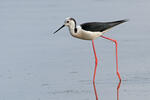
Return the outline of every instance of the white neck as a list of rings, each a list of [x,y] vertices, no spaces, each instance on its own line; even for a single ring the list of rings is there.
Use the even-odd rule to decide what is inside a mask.
[[[73,36],[76,36],[75,29],[76,27],[74,23],[73,23],[67,27],[69,27],[70,34]]]

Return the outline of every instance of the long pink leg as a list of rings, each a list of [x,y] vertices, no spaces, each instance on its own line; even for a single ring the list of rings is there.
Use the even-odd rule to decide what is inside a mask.
[[[116,71],[119,79],[121,82],[121,78],[118,70],[118,52],[117,48],[118,44],[117,46],[117,41],[113,39],[103,36],[101,36],[101,37],[109,40],[115,43],[116,49]]]
[[[93,84],[95,84],[95,79],[97,67],[97,62],[98,64],[97,59],[96,52],[94,44],[94,40],[92,40],[92,44],[95,57],[95,66],[93,78]]]

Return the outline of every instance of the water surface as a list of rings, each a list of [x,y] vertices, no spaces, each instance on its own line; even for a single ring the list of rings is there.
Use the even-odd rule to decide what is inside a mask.
[[[118,49],[119,57],[119,70],[123,80],[119,92],[119,100],[142,100],[140,99],[148,100],[150,97],[150,70],[149,66],[150,56],[149,52],[150,50],[150,31],[149,26],[150,14],[148,13],[150,8],[150,1],[148,0],[96,0],[64,0],[60,1],[56,0],[14,0],[1,0],[0,5],[0,47],[0,100],[73,100],[95,100],[94,90],[92,82],[92,76],[94,69],[94,58],[91,41],[87,41],[76,39],[70,36],[67,27],[60,31],[55,35],[52,34],[55,30],[63,24],[65,18],[69,16],[73,17],[77,20],[77,24],[89,21],[111,21],[128,18],[130,21],[114,28],[104,35],[117,40],[119,45]],[[115,45],[109,41],[101,38],[95,40],[95,44],[98,58],[99,60],[96,79],[96,88],[99,100],[117,100],[117,89],[118,81],[117,76],[115,73]]]

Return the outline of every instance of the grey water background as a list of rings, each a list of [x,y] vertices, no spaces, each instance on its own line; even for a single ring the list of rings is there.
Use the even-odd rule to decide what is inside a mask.
[[[65,18],[69,16],[75,18],[78,24],[90,21],[111,21],[123,19],[130,19],[130,21],[121,25],[115,27],[104,35],[110,37],[118,41],[119,67],[119,71],[123,80],[119,92],[119,100],[149,100],[150,96],[150,44],[150,15],[149,11],[150,7],[150,0],[1,0],[0,3],[0,100],[95,100],[94,90],[92,82],[94,67],[94,56],[91,41],[81,40],[71,37],[66,27],[54,35],[52,33],[63,24]],[[115,70],[115,45],[111,42],[101,38],[94,40],[98,58],[98,66],[96,78],[96,86],[99,98],[99,100],[116,100],[116,91],[118,80]]]

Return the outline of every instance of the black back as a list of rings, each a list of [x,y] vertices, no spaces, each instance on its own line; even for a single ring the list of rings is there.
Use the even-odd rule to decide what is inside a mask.
[[[79,26],[83,27],[81,28],[87,31],[97,32],[101,32],[106,31],[106,30],[111,28],[115,26],[125,22],[129,20],[118,20],[120,21],[108,22],[92,22],[84,23]]]

